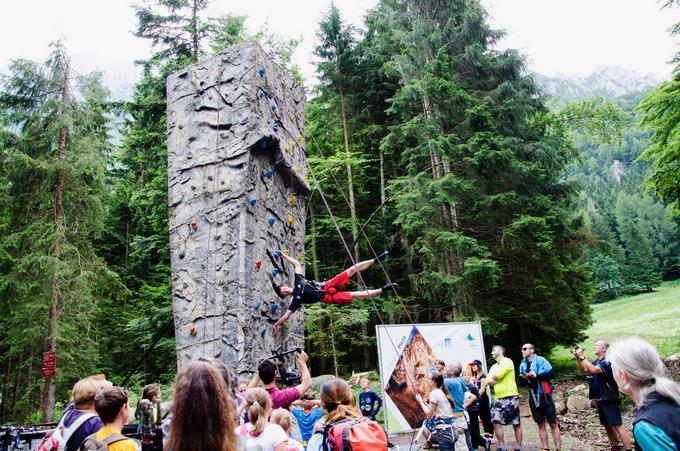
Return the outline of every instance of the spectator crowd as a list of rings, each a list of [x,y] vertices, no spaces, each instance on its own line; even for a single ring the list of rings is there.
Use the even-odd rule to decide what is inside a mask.
[[[375,419],[383,404],[381,397],[370,389],[368,379],[360,378],[360,396],[355,396],[349,384],[341,379],[331,379],[321,385],[317,396],[312,390],[312,381],[305,352],[299,352],[296,357],[300,372],[299,384],[293,387],[280,388],[277,364],[270,360],[261,361],[252,380],[235,380],[228,366],[220,359],[200,359],[187,365],[177,377],[170,416],[161,417],[159,387],[153,384],[145,386],[134,415],[130,415],[127,392],[121,387],[115,387],[101,375],[85,378],[74,384],[72,396],[54,432],[44,439],[39,449],[134,451],[139,444],[122,435],[124,425],[133,418],[142,430],[143,415],[151,415],[152,421],[163,424],[163,449],[173,451],[213,450],[230,451],[267,451],[386,450],[390,446],[386,433]],[[522,450],[523,439],[518,382],[526,386],[531,417],[536,426],[542,449],[549,450],[551,440],[555,450],[563,449],[553,393],[555,373],[549,361],[537,353],[534,345],[527,343],[521,347],[522,358],[517,368],[502,345],[491,348],[492,364],[487,374],[480,359],[468,363],[436,361],[429,375],[427,393],[414,395],[425,418],[413,442],[423,448],[437,447],[442,450]],[[594,358],[589,361],[581,347],[574,347],[573,354],[578,369],[589,376],[590,395],[613,451],[632,449],[633,438],[637,449],[645,451],[680,451],[680,385],[667,378],[665,367],[656,349],[645,341],[633,338],[619,342],[610,349],[606,342],[598,341],[594,347]],[[621,421],[621,392],[630,397],[637,407],[631,437]],[[510,426],[514,436],[513,447],[509,449],[504,426]]]

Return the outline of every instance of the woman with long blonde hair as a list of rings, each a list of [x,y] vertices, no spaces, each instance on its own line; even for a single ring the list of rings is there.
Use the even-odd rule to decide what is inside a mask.
[[[164,450],[169,451],[201,451],[205,450],[228,451],[236,451],[239,447],[239,440],[234,432],[233,405],[229,397],[226,385],[219,371],[207,362],[196,361],[189,364],[177,379],[173,401],[173,416]]]
[[[237,434],[245,437],[246,443],[246,449],[258,446],[266,451],[286,451],[286,446],[288,441],[288,437],[281,426],[268,422],[272,412],[272,401],[268,392],[262,388],[254,388],[247,391],[245,395],[245,399],[249,422],[237,427],[235,430]]]

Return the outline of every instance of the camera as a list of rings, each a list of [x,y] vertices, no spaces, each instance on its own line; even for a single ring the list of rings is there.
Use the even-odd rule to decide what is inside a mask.
[[[290,368],[287,368],[285,364],[285,356],[298,352],[298,354],[302,352],[301,348],[294,348],[296,349],[281,352],[279,351],[268,359],[276,361],[277,373],[277,379],[282,385],[290,387],[301,383],[301,374]]]

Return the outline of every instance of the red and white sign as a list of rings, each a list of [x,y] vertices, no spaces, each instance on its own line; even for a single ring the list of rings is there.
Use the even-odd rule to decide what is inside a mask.
[[[54,351],[43,352],[42,373],[42,377],[54,377],[56,374],[56,352]]]

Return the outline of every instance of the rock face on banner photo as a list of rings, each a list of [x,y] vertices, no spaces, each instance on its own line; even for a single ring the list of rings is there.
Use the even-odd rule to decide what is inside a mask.
[[[168,175],[172,287],[178,369],[198,357],[216,357],[222,359],[240,376],[250,376],[260,360],[281,351],[304,346],[302,313],[295,314],[278,338],[273,337],[271,326],[285,311],[287,302],[278,298],[272,288],[272,283],[293,285],[293,268],[276,257],[274,251],[279,250],[304,260],[305,196],[311,191],[307,179],[304,133],[304,92],[300,86],[253,41],[226,49],[216,56],[188,67],[168,77]]]
[[[416,398],[416,394],[420,394],[424,400],[429,399],[430,386],[429,381],[430,369],[437,359],[428,343],[414,325],[393,371],[388,380],[385,390],[387,394],[397,407],[413,430],[419,428],[426,417]]]

